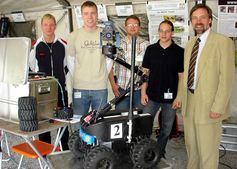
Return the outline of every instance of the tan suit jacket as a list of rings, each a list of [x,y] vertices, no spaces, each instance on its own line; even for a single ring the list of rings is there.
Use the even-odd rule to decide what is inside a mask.
[[[234,62],[235,49],[233,41],[231,39],[219,34],[210,31],[204,47],[200,56],[198,66],[197,78],[196,87],[195,91],[193,95],[195,102],[189,104],[194,104],[194,119],[195,123],[202,124],[218,122],[229,117],[229,104],[232,87],[232,83],[234,79],[234,73],[235,69]],[[191,53],[193,47],[195,42],[195,37],[187,43],[185,50],[184,59],[184,79],[183,83],[182,106],[182,115],[185,116],[190,112],[187,112],[187,97],[188,91],[187,84],[188,74],[188,70]],[[216,119],[214,120],[209,118],[209,111],[221,113],[221,118]]]

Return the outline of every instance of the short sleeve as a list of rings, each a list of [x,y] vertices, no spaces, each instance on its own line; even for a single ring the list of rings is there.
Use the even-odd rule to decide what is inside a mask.
[[[149,59],[150,61],[149,56],[150,47],[148,46],[146,49],[143,60],[142,65],[143,69],[144,68],[150,69],[150,63]]]

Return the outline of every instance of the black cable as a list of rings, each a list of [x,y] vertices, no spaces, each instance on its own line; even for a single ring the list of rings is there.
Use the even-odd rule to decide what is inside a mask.
[[[232,167],[224,163],[220,162],[218,163],[220,164],[229,168],[230,169],[234,169]]]
[[[220,159],[226,155],[226,149],[225,148],[222,144],[220,145],[223,149],[224,153],[220,156],[219,155],[219,159]]]
[[[222,144],[220,145],[223,149],[224,153],[220,156],[219,155],[219,159],[223,158],[226,154],[226,149]],[[230,169],[234,169],[229,165],[219,161],[219,164],[229,168]]]

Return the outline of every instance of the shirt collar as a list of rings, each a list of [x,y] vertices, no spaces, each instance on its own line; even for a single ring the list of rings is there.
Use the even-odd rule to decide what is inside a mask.
[[[210,28],[202,34],[201,35],[199,38],[200,38],[201,42],[201,43],[205,43],[209,34],[211,29]]]
[[[46,41],[44,39],[43,35],[38,39],[41,41],[45,42],[46,43]],[[53,42],[54,44],[58,39],[58,37],[55,35]]]
[[[166,49],[167,49],[173,46],[174,44],[174,42],[172,38],[171,43]],[[163,49],[160,44],[160,40],[158,40],[157,43],[159,47]]]
[[[131,43],[133,41],[129,39],[127,35],[125,38],[126,41]],[[136,43],[140,42],[140,38],[141,40],[140,36],[135,36],[137,37],[136,42]]]

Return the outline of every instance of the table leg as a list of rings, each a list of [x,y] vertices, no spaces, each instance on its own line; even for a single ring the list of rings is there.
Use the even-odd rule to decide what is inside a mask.
[[[2,131],[0,129],[0,169],[2,168],[2,162],[5,161],[9,161],[11,156],[10,153],[8,142],[6,134]],[[9,158],[7,159],[3,159],[2,154],[2,146],[3,140],[5,137],[5,142],[7,150],[7,153]]]
[[[61,140],[62,136],[67,126],[64,126],[62,130],[62,132],[61,129],[58,130],[57,137],[56,136],[55,143],[54,143],[54,148],[53,149],[52,152],[55,152],[55,151],[58,145],[60,140]],[[61,132],[60,131],[61,131]]]
[[[1,147],[2,145],[3,133],[0,129],[0,169],[2,168],[2,149]]]
[[[9,147],[8,140],[6,133],[3,133],[5,141],[6,146],[7,154],[9,158],[7,159],[2,160],[4,161],[9,161],[11,157],[10,151]]]
[[[0,146],[0,169],[2,168],[2,154],[1,143]]]

